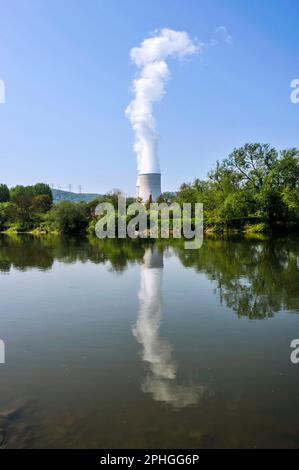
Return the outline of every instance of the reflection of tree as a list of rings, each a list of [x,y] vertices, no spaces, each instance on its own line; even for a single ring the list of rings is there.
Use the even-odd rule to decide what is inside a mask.
[[[128,265],[136,262],[141,263],[146,249],[148,246],[152,244],[151,241],[125,239],[121,240],[115,239],[111,239],[101,240],[95,237],[89,237],[89,243],[92,248],[92,254],[93,258],[92,261],[100,255],[100,262],[109,262],[112,270],[122,272]]]
[[[171,245],[185,267],[191,267],[204,274],[211,280],[215,281],[219,298],[240,315],[252,318],[267,318],[282,309],[299,311],[299,296],[298,292],[299,278],[299,239],[286,237],[260,241],[244,239],[205,239],[201,250],[184,250],[183,240],[171,241],[157,241],[160,250],[164,251]],[[97,264],[106,264],[115,272],[123,272],[130,263],[142,263],[145,252],[154,242],[149,240],[111,239],[101,240],[95,237],[32,236],[28,235],[14,236],[0,235],[0,272],[9,272],[12,267],[19,270],[34,268],[42,270],[51,269],[55,259],[64,263],[86,262],[90,261]]]
[[[186,251],[179,245],[175,248],[183,265],[187,267],[194,267],[196,271],[205,273],[209,279],[216,281],[221,302],[225,302],[228,306],[237,312],[239,316],[246,316],[253,319],[262,319],[270,316],[282,309],[299,311],[299,303],[298,289],[299,281],[299,272],[297,264],[297,258],[299,254],[299,244],[297,239],[291,238],[284,238],[260,241],[248,240],[205,240],[202,247],[199,251]]]
[[[6,236],[4,235],[0,237],[0,271],[5,272],[9,272],[12,267],[19,270],[24,270],[29,267],[35,267],[44,270],[51,269],[53,262],[53,257],[51,248],[49,248],[44,239],[25,235],[21,236]]]
[[[77,262],[85,262],[90,261],[97,264],[104,263],[110,263],[112,271],[122,272],[130,263],[141,262],[143,258],[144,252],[149,243],[143,242],[139,240],[100,240],[95,237],[85,238],[87,237],[37,236],[27,235],[13,236],[2,235],[0,238],[0,271],[5,272],[9,272],[12,267],[19,270],[24,270],[32,268],[37,268],[41,270],[51,269],[54,262],[56,260],[69,264]]]
[[[180,408],[196,404],[203,392],[203,387],[187,386],[181,385],[176,382],[177,370],[177,365],[173,357],[173,352],[169,341],[160,337],[160,329],[162,317],[162,286],[163,264],[163,253],[156,248],[152,249],[154,250],[149,249],[145,252],[143,265],[141,267],[140,276],[141,280],[139,294],[139,298],[140,308],[136,324],[133,330],[134,335],[143,348],[142,355],[142,359],[149,364],[150,369],[142,388],[145,393],[151,393],[154,399],[171,405],[177,408]]]

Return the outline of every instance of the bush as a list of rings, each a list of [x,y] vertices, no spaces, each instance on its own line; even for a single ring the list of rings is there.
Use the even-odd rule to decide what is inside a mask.
[[[0,203],[0,231],[6,230],[6,229],[8,226],[9,220],[8,211],[9,207],[9,203]]]
[[[69,201],[62,201],[51,209],[46,216],[46,221],[52,227],[63,233],[79,233],[85,230],[88,224],[89,218],[89,214],[88,207],[86,203],[73,203]]]

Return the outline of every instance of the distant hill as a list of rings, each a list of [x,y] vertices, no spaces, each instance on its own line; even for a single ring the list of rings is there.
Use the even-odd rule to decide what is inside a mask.
[[[53,198],[53,202],[56,203],[63,201],[80,202],[89,202],[103,195],[100,194],[92,193],[80,193],[82,194],[62,190],[56,189],[52,189]]]

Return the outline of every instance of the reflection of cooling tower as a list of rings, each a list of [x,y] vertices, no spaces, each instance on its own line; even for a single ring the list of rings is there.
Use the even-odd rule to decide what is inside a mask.
[[[145,252],[143,261],[143,265],[146,269],[153,268],[163,268],[163,253],[159,250],[156,248],[152,249],[154,250],[150,250],[150,249]]]
[[[196,404],[203,392],[203,387],[186,386],[178,384],[176,380],[177,370],[177,365],[173,355],[173,350],[171,345],[168,340],[160,336],[160,329],[162,318],[162,306],[163,302],[162,291],[163,263],[163,253],[155,248],[146,250],[141,268],[140,276],[141,280],[139,294],[139,299],[140,307],[136,324],[132,332],[143,348],[142,355],[142,359],[149,364],[149,370],[146,379],[142,386],[142,390],[146,393],[151,393],[154,399],[158,401],[170,404],[177,408],[181,408]]]
[[[137,197],[142,199],[143,203],[147,201],[151,194],[152,201],[156,201],[161,194],[161,173],[147,173],[145,174],[139,174],[137,181]]]

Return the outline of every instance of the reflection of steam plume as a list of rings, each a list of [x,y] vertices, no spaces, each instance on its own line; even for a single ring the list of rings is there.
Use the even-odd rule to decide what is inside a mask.
[[[139,47],[134,47],[131,51],[131,57],[133,61],[140,70],[139,74],[134,81],[133,86],[135,97],[128,107],[126,113],[131,122],[135,136],[135,140],[134,149],[137,155],[138,165],[138,170],[140,174],[154,173],[159,174],[159,165],[156,153],[157,136],[153,114],[153,103],[159,101],[163,96],[165,92],[165,83],[169,77],[169,70],[166,61],[168,57],[182,57],[194,54],[198,49],[198,45],[190,39],[187,33],[164,28],[160,31],[156,31],[153,36],[144,40]]]
[[[144,392],[152,393],[155,400],[165,402],[171,404],[176,407],[182,407],[194,404],[198,401],[199,397],[202,392],[202,388],[188,387],[179,385],[175,382],[176,376],[177,366],[172,356],[172,348],[167,340],[160,338],[159,332],[162,315],[162,290],[163,256],[156,248],[152,251],[149,249],[145,254],[144,259],[144,263],[141,269],[141,282],[139,294],[140,308],[136,325],[133,332],[137,339],[143,345],[143,352],[142,357],[144,361],[150,364],[151,371],[148,375],[142,388]]]

